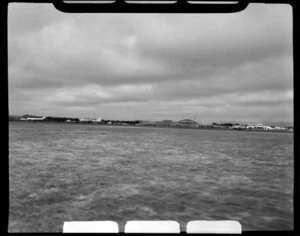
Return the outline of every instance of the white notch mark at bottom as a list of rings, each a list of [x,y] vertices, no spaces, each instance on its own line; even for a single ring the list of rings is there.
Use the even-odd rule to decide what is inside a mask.
[[[69,222],[64,222],[63,229],[63,233],[118,233],[119,231],[118,223],[117,223],[113,221],[71,221]]]
[[[208,221],[199,220],[188,222],[186,226],[186,233],[191,234],[195,233],[222,234],[242,234],[242,228],[241,224],[237,221],[228,220],[222,221]],[[63,233],[118,233],[119,231],[118,223],[111,221],[72,221],[68,222],[64,222],[63,229]],[[125,226],[125,233],[180,233],[180,224],[176,221],[169,221],[128,221]]]
[[[205,221],[199,220],[197,221],[191,221],[187,223],[186,229],[186,233],[205,233],[232,234],[241,234],[242,232],[242,228],[241,224],[237,221],[230,220],[218,221]]]
[[[178,222],[176,221],[165,221],[161,220],[163,221],[128,221],[125,226],[125,233],[180,233],[180,226]]]

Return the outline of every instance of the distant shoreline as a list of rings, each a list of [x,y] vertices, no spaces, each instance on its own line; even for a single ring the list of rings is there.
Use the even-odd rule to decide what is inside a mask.
[[[70,123],[55,121],[39,121],[9,120],[9,122],[31,123],[41,123],[64,124],[69,125],[67,124],[80,125],[92,125],[96,126],[117,127],[138,127],[159,128],[170,128],[183,129],[204,130],[211,130],[232,131],[239,131],[254,132],[258,132],[279,133],[294,133],[294,131],[284,130],[267,130],[247,129],[236,129],[221,127],[204,127],[206,126],[194,127],[174,126],[158,125],[154,125],[140,124],[134,125],[126,124],[128,125],[116,124],[90,123],[70,122]]]

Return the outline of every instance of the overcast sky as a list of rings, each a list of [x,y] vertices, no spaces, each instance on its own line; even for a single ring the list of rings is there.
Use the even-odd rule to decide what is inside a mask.
[[[101,117],[105,119],[140,119],[155,120],[168,119],[177,120],[188,118],[201,122],[243,120],[248,121],[293,121],[293,65],[292,42],[292,8],[287,5],[275,5],[253,4],[242,12],[230,14],[70,14],[59,12],[50,4],[27,4],[10,4],[8,14],[9,89],[9,114],[14,115],[32,114],[39,115],[74,117]]]

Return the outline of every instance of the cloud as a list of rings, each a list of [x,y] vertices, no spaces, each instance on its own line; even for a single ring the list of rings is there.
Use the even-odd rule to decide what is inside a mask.
[[[140,119],[159,119],[163,118],[178,119],[191,116],[198,112],[208,119],[235,119],[242,112],[255,119],[273,118],[275,114],[283,119],[292,120],[292,96],[284,96],[293,93],[292,12],[290,6],[280,5],[251,4],[244,12],[229,14],[215,14],[209,15],[181,14],[68,14],[59,12],[50,4],[10,4],[8,16],[9,88],[10,111],[19,113],[42,112],[73,116],[90,116],[117,117]]]

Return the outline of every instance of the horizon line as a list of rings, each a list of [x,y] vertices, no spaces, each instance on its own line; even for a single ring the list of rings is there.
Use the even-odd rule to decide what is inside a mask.
[[[173,120],[174,119],[118,119],[114,119],[98,117],[96,118],[86,117],[82,118],[73,116],[63,116],[43,115],[39,115],[29,114],[17,115],[9,114],[9,116],[21,116],[19,117],[26,116],[31,116],[44,117],[42,116],[49,117],[65,118],[82,119],[98,119],[100,118],[104,120],[112,120],[135,121],[163,121],[168,120],[173,121],[177,121],[177,119]],[[206,123],[210,122],[211,123],[222,122],[229,123],[238,122],[247,123],[245,122],[254,123],[262,123],[266,122],[279,123],[287,123],[294,124],[294,121],[278,120],[277,121],[271,120],[242,120],[234,119],[214,120],[212,119],[204,121],[197,119],[199,120],[198,123],[202,121],[202,123]],[[187,119],[196,121],[198,121],[193,119],[187,118],[178,119],[178,121],[179,121]]]

